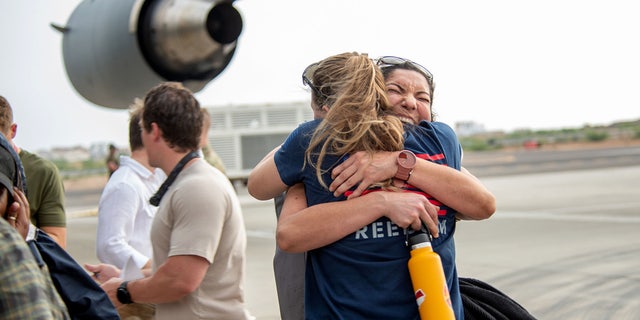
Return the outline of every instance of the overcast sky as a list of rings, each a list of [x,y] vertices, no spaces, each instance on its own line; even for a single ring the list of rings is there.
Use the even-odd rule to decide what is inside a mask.
[[[432,1],[326,0],[240,0],[235,3],[243,16],[244,28],[236,54],[227,70],[196,95],[205,106],[309,100],[299,75],[306,65],[330,55],[348,51],[366,52],[372,56],[395,55],[415,60],[431,70],[437,82],[434,108],[441,120],[453,126],[458,121],[475,121],[490,129],[512,130],[519,128],[541,129],[606,124],[616,121],[640,119],[640,33],[640,21],[634,1],[573,1],[551,0],[527,1],[489,0]],[[61,54],[62,36],[48,25],[52,22],[64,25],[80,0],[15,0],[0,2],[0,28],[2,35],[0,93],[11,102],[19,128],[16,142],[26,149],[35,150],[57,146],[89,145],[94,142],[114,142],[120,146],[127,146],[127,111],[107,109],[91,104],[75,92],[66,75]]]

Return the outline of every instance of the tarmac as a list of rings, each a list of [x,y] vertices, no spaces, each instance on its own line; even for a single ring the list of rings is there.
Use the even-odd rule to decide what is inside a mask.
[[[535,167],[527,173],[481,176],[481,180],[497,198],[497,212],[487,221],[459,222],[456,234],[458,271],[460,276],[480,279],[494,286],[513,298],[539,319],[640,319],[640,237],[640,162],[636,156],[634,162],[617,165],[604,165],[584,169],[580,167],[537,173]],[[272,267],[276,221],[272,201],[258,201],[250,197],[244,188],[238,188],[238,194],[242,204],[248,237],[245,291],[248,310],[258,319],[280,319]],[[95,232],[97,217],[79,213],[92,211],[78,206],[68,221],[68,250],[79,263],[96,263],[95,250]],[[571,160],[561,159],[563,163]]]

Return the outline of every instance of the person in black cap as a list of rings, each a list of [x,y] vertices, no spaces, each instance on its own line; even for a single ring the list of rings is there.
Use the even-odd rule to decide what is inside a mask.
[[[62,248],[66,248],[67,229],[66,224],[66,215],[64,205],[65,198],[63,181],[58,169],[54,163],[17,145],[14,140],[17,134],[18,126],[14,121],[12,108],[8,101],[0,95],[0,131],[18,155],[26,176],[25,182],[29,185],[30,191],[27,198],[29,202],[30,213],[29,218],[33,224],[51,236]]]
[[[30,224],[29,217],[29,204],[26,198],[25,192],[26,186],[23,182],[24,178],[20,160],[10,144],[4,135],[0,135],[0,143],[1,147],[0,152],[0,168],[1,200],[0,210],[2,210],[2,217],[25,238]]]
[[[0,134],[0,214],[4,217],[0,221],[0,319],[70,319],[66,307],[56,290],[53,284],[46,265],[40,268],[25,241],[26,235],[30,224],[29,219],[29,206],[24,193],[24,188],[20,161],[13,149],[2,134]]]

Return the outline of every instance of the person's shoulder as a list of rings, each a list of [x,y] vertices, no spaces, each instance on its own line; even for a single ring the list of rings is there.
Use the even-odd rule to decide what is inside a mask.
[[[314,119],[306,121],[305,121],[300,124],[299,123],[299,127],[310,127],[314,128],[318,126],[322,121],[324,119]]]
[[[443,122],[435,121],[433,122],[431,122],[434,127],[444,129],[453,130],[453,128],[447,124]]]
[[[34,153],[32,153],[24,149],[20,149],[19,156],[19,157],[23,163],[26,162],[28,162],[41,161],[43,158]]]
[[[120,156],[120,164],[116,170],[114,171],[113,175],[125,175],[134,176],[138,179],[148,179],[154,172],[145,167],[145,166],[133,157],[122,155],[124,156]]]
[[[105,189],[119,188],[136,189],[140,189],[144,188],[144,180],[153,173],[149,172],[145,172],[135,168],[129,165],[120,166],[111,176],[108,180],[105,186]]]
[[[452,135],[456,136],[454,129],[446,123],[442,122],[435,121],[431,122],[425,121],[421,121],[419,125],[422,127],[426,128],[430,128],[433,130]]]
[[[285,142],[285,145],[288,145],[295,141],[300,142],[297,144],[305,144],[299,141],[305,141],[310,140],[313,133],[321,122],[321,119],[316,119],[301,123],[297,128],[292,131]]]
[[[184,169],[184,172],[179,175],[175,183],[180,187],[176,188],[176,192],[180,193],[178,189],[183,189],[187,192],[194,192],[200,190],[207,190],[209,197],[216,193],[225,194],[229,187],[233,188],[228,178],[221,172],[202,159],[201,160]]]
[[[300,124],[298,126],[293,132],[301,133],[312,132],[317,128],[321,121],[321,119],[315,119],[313,120],[307,121]]]
[[[31,170],[36,169],[44,171],[50,171],[54,172],[58,175],[58,169],[56,165],[51,161],[36,154],[23,149],[20,150],[19,156],[22,162],[25,167],[30,167]]]
[[[184,170],[185,174],[183,175],[194,181],[216,181],[222,177],[226,180],[226,176],[216,169],[211,165],[204,159],[200,159]],[[183,174],[181,173],[179,176]]]

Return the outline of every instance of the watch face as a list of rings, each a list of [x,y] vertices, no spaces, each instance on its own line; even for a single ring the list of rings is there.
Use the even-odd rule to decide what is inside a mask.
[[[396,174],[394,177],[401,180],[406,181],[408,180],[416,164],[416,155],[412,152],[407,150],[403,150],[398,154],[397,158],[397,162],[398,166]]]
[[[126,303],[126,294],[123,290],[122,288],[118,288],[117,291],[117,297],[120,303]]]
[[[123,282],[119,288],[117,289],[116,296],[120,303],[127,304],[132,303],[132,301],[129,293],[126,287],[126,282]]]
[[[398,164],[405,168],[411,168],[415,167],[416,161],[416,157],[414,153],[405,150],[400,153],[398,157]]]

